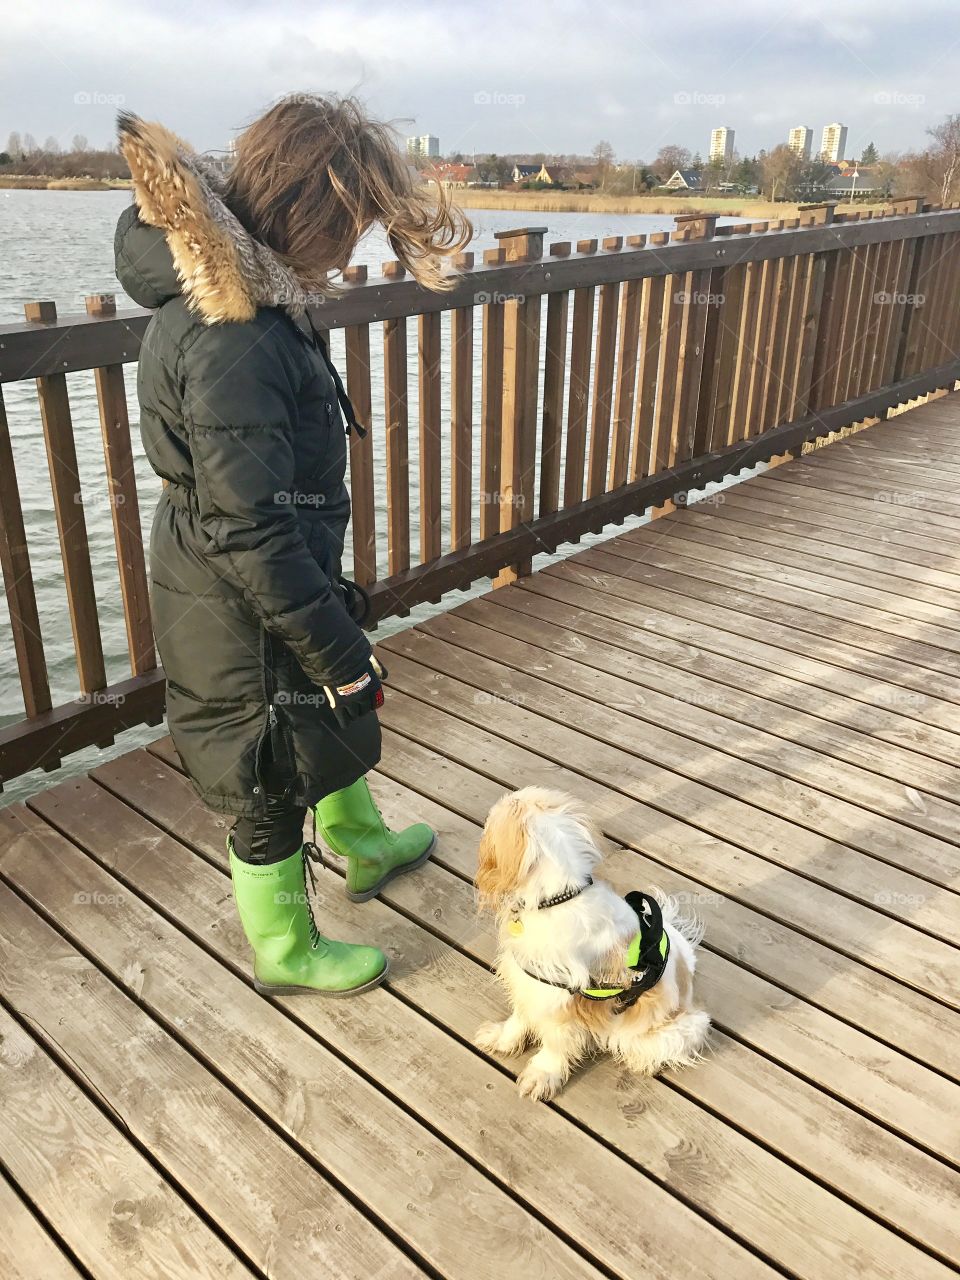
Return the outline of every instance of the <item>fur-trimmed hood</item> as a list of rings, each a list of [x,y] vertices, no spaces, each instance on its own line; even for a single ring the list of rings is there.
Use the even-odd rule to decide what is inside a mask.
[[[305,312],[306,294],[297,278],[272,250],[251,236],[225,204],[222,196],[223,180],[216,167],[162,125],[122,112],[118,118],[119,144],[131,170],[136,211],[127,211],[119,223],[115,247],[117,275],[126,292],[141,305],[154,308],[180,293],[206,324],[251,321],[259,307],[281,307],[297,318]]]

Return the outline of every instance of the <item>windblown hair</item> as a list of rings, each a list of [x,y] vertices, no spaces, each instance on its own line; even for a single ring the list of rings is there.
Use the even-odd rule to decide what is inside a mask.
[[[441,258],[458,252],[470,241],[472,226],[437,181],[435,195],[421,188],[400,151],[392,127],[370,119],[357,99],[294,94],[281,99],[238,137],[234,164],[223,190],[224,201],[250,234],[273,250],[308,291],[330,292],[329,275],[346,265],[357,242],[375,222],[382,224],[397,258],[422,286],[440,292],[453,284],[441,271]]]

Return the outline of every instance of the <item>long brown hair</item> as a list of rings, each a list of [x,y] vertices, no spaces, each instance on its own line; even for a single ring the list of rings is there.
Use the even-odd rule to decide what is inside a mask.
[[[369,118],[357,99],[294,93],[280,100],[237,138],[235,160],[223,193],[226,203],[251,234],[274,250],[298,277],[306,290],[328,291],[330,273],[345,266],[358,240],[375,223],[381,223],[398,259],[424,287],[434,290],[449,288],[453,282],[441,272],[441,259],[462,249],[473,233],[469,220],[455,207],[438,181],[433,190],[423,187],[401,153],[392,127]]]

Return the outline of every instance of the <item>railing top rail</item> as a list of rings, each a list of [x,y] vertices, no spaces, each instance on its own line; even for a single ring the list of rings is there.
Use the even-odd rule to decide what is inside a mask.
[[[627,237],[625,248],[596,248],[595,242],[550,246],[547,256],[530,262],[503,262],[503,249],[485,254],[483,264],[458,269],[452,289],[442,294],[427,291],[410,278],[391,279],[388,275],[343,285],[342,294],[311,309],[317,325],[330,329],[479,305],[507,296],[550,294],[580,287],[682,273],[716,267],[902,240],[960,230],[960,208],[904,213],[895,210],[855,221],[833,221],[831,205],[801,212],[812,225],[774,229],[763,223],[745,223],[717,229],[715,238],[694,240],[666,234]],[[104,316],[66,315],[50,323],[41,320],[0,325],[0,384],[57,373],[67,373],[137,360],[140,342],[151,312],[139,308]]]

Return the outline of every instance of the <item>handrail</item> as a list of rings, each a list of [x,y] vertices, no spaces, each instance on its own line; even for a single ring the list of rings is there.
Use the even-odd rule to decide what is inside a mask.
[[[796,230],[782,224],[748,223],[716,228],[712,240],[668,242],[668,236],[628,236],[626,249],[570,251],[568,255],[524,263],[498,263],[496,250],[487,252],[483,266],[462,267],[454,274],[455,286],[444,294],[428,291],[412,280],[388,276],[342,284],[340,295],[311,306],[311,317],[318,328],[334,329],[479,305],[477,298],[526,294],[539,295],[707,269],[719,264],[761,262],[776,258],[908,240],[917,237],[917,214],[891,214],[850,222],[833,221]],[[105,364],[137,361],[140,342],[152,312],[141,308],[127,308],[104,318],[82,313],[61,316],[54,320],[0,324],[0,384],[51,374],[83,371]],[[922,213],[924,229],[937,234],[960,230],[960,207]],[[715,243],[715,238],[737,237],[733,245]]]
[[[361,419],[373,419],[376,434],[350,439],[354,574],[371,595],[375,621],[489,576],[501,584],[529,572],[532,557],[687,493],[854,423],[880,419],[889,409],[958,381],[960,325],[960,208],[934,209],[908,197],[877,216],[838,216],[831,205],[812,206],[792,220],[717,228],[713,215],[679,217],[674,233],[554,244],[544,257],[542,227],[500,233],[498,249],[458,256],[450,291],[429,294],[392,262],[372,281],[363,267],[348,268],[342,293],[311,308],[318,328],[344,331],[345,377]],[[0,783],[35,767],[51,768],[82,745],[105,744],[126,727],[162,718],[164,685],[151,642],[146,575],[121,365],[135,361],[150,312],[116,311],[110,298],[93,298],[86,315],[57,318],[53,303],[30,303],[25,323],[0,326],[0,383],[36,379],[82,698],[53,708],[9,436],[0,393],[0,555],[26,717],[0,731]],[[94,369],[130,660],[130,678],[107,685],[73,443],[68,374]],[[411,507],[411,464],[419,470],[419,510]],[[418,422],[408,421],[411,382],[417,389]],[[409,350],[408,320],[418,323],[418,347]],[[375,325],[383,329],[382,353],[370,340]],[[449,376],[449,411],[444,413],[443,372]],[[382,358],[382,395],[371,374]]]

